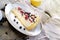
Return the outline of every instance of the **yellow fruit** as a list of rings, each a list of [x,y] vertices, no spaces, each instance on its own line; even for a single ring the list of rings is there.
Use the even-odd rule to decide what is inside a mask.
[[[40,6],[41,4],[41,0],[30,0],[31,4],[36,7]]]

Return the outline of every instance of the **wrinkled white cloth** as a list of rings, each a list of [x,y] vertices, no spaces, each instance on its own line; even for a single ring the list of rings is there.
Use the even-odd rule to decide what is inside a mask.
[[[60,40],[60,0],[46,0],[45,3],[45,5],[43,5],[45,9],[45,11],[49,12],[52,17],[46,22],[45,23],[44,25],[43,23],[43,29],[45,30],[46,34],[50,39],[51,40]]]

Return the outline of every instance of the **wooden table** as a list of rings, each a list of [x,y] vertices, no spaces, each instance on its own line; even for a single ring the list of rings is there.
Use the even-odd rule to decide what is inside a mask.
[[[43,40],[48,40],[48,38],[43,36],[45,36],[45,35],[43,31],[42,30],[41,34],[34,37],[27,36],[19,32],[10,25],[9,25],[7,21],[2,24],[4,25],[0,25],[0,40],[38,40],[42,37],[45,37],[40,40]]]

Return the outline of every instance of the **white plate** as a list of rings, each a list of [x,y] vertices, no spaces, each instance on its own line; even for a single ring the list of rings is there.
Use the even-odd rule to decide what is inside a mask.
[[[2,20],[3,16],[3,14],[1,10],[0,11],[0,22]]]
[[[21,24],[17,18],[15,18],[15,16],[9,11],[13,10],[11,9],[19,6],[26,11],[30,11],[31,10],[29,8],[21,3],[21,4],[16,3],[14,4],[9,3],[9,5],[8,3],[5,9],[5,14],[7,19],[12,26],[20,32],[26,35],[32,36],[36,36],[36,35],[40,34],[41,30],[41,24],[38,24],[36,28],[34,30],[30,31],[26,30],[27,29],[24,30],[25,27]],[[22,26],[22,28],[21,29],[18,27]],[[14,23],[14,18],[16,21]],[[19,24],[16,23],[17,21],[18,23]],[[29,10],[27,10],[28,8]]]

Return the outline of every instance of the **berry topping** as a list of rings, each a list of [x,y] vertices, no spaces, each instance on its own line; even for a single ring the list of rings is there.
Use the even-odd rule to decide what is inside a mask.
[[[18,9],[18,10],[22,10],[19,6]]]
[[[35,18],[37,17],[29,12],[24,12],[19,6],[18,9],[22,15],[23,16],[24,15],[25,20],[29,20],[31,23],[36,21],[35,20]]]
[[[20,11],[23,16],[23,14],[25,12],[22,11]]]
[[[29,19],[30,22],[33,22],[32,19]]]
[[[29,18],[27,13],[26,15],[25,13],[25,19],[27,20]]]

